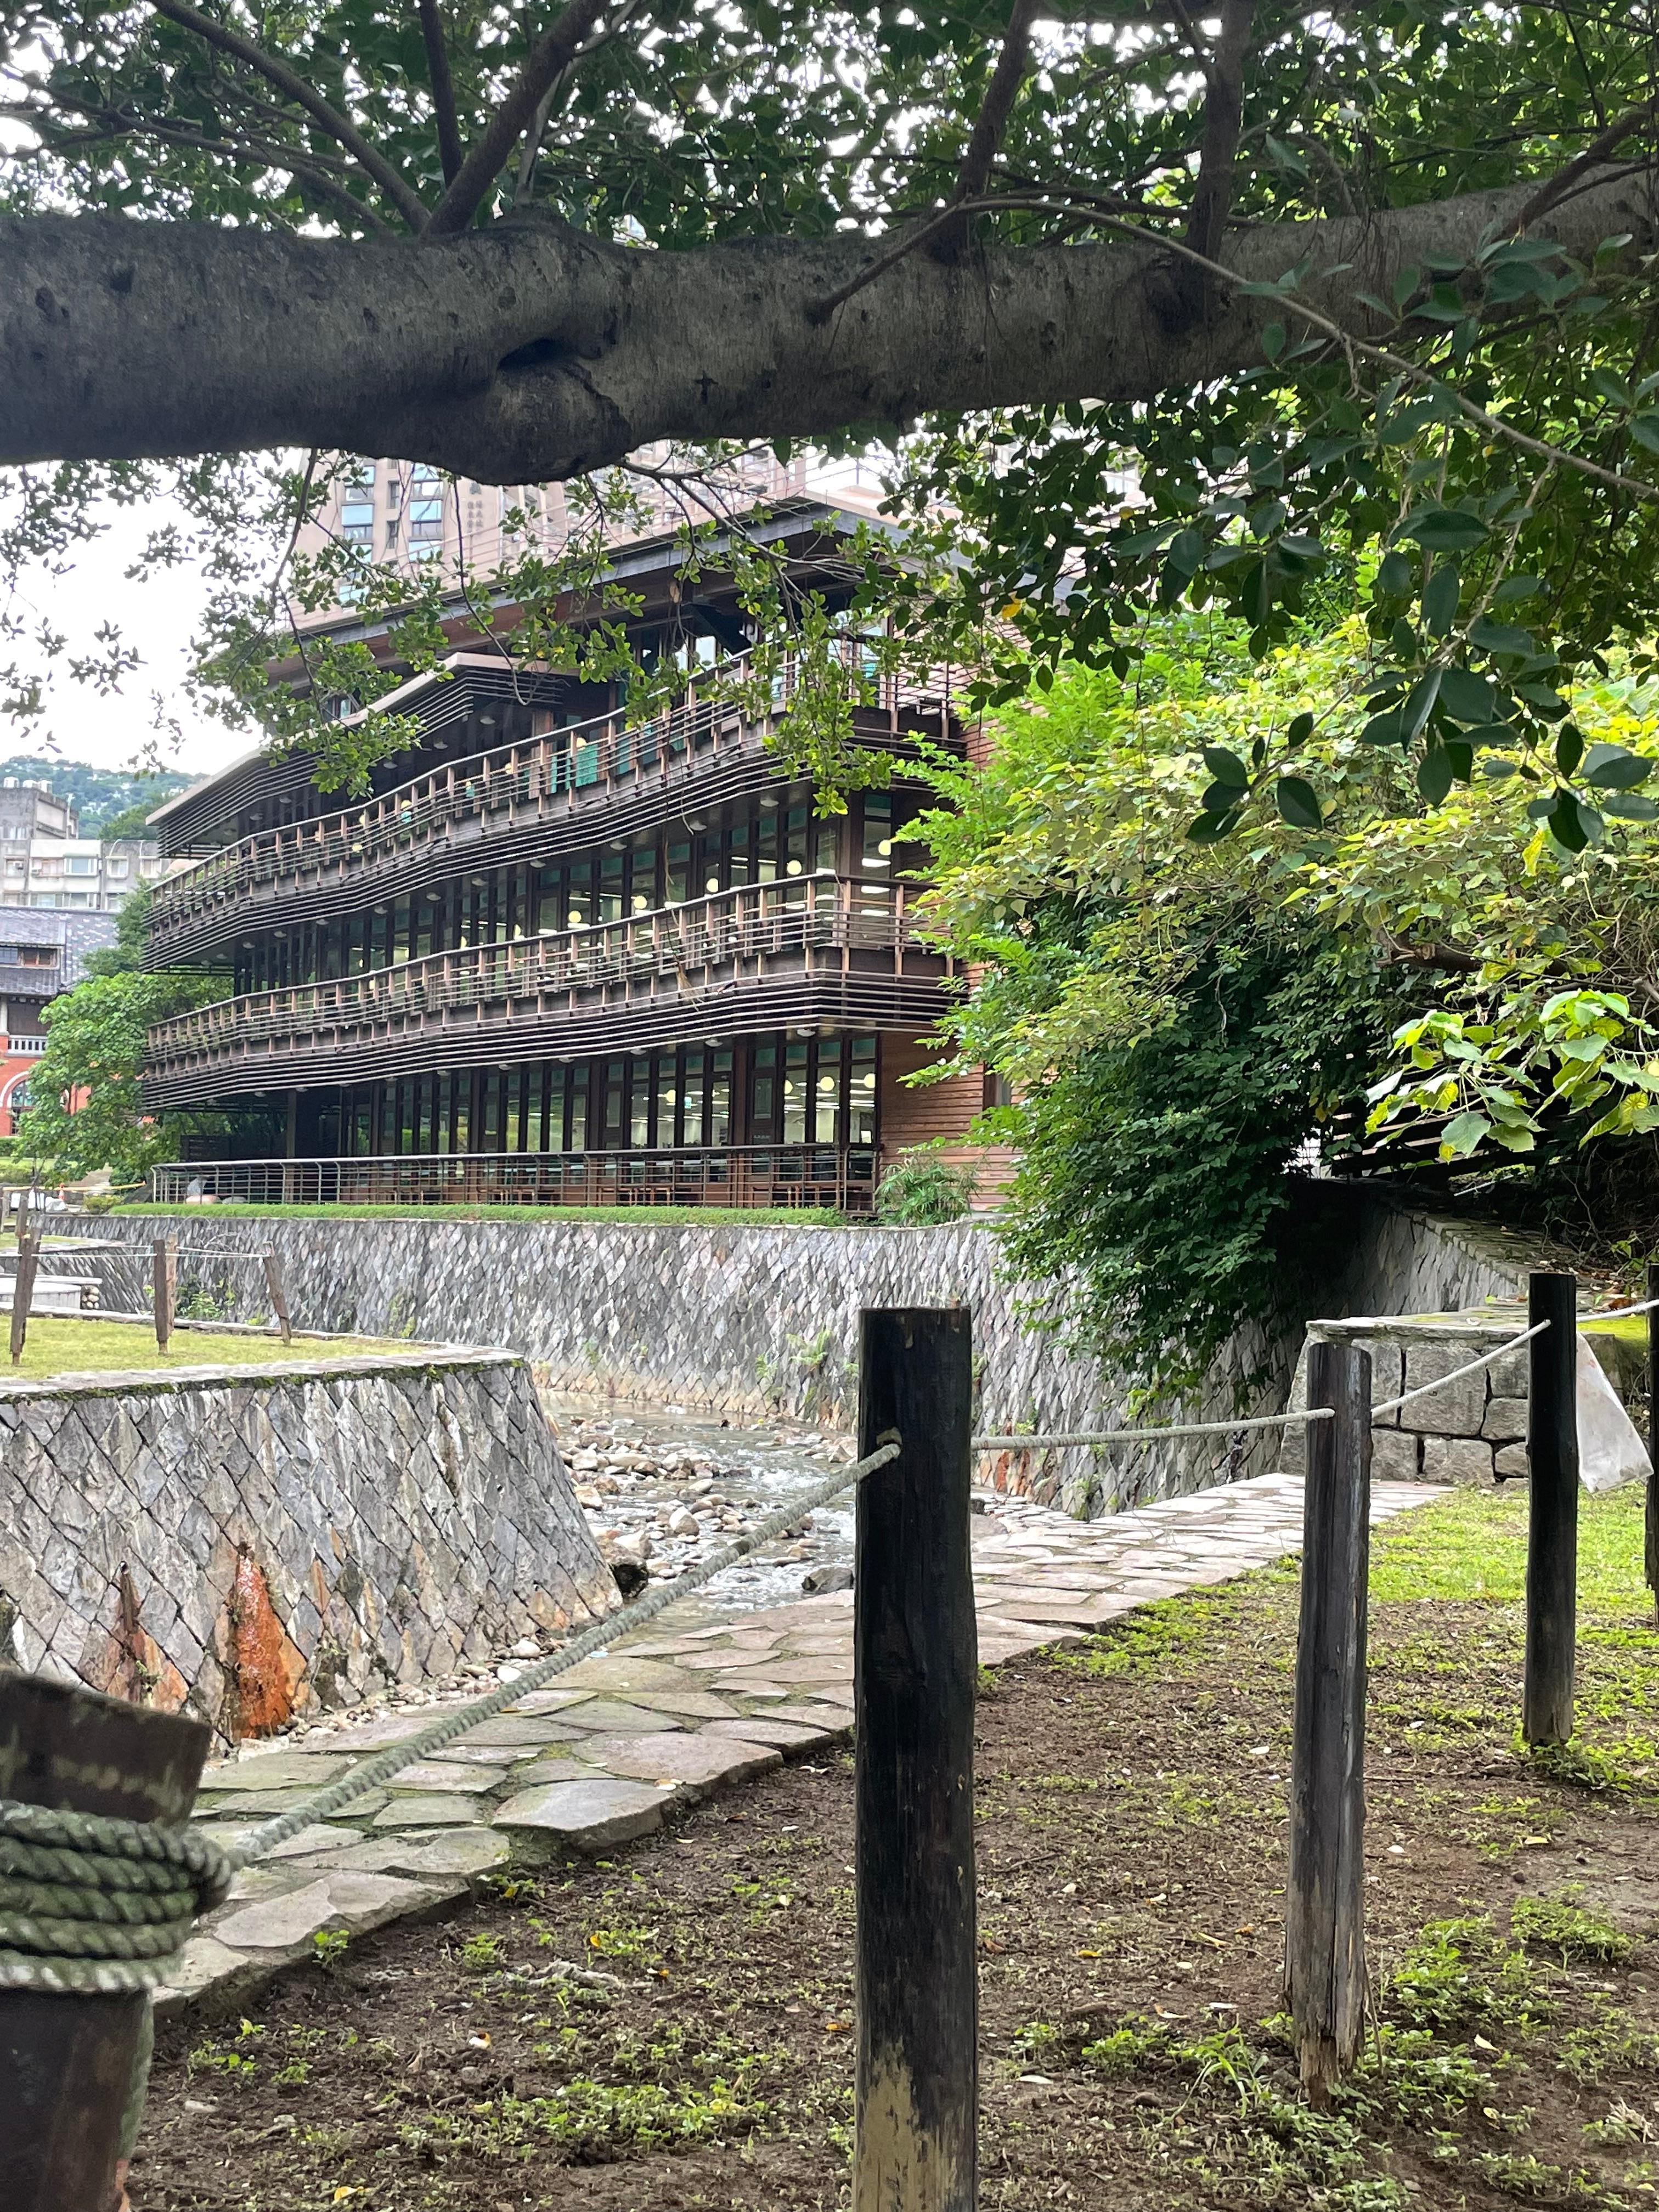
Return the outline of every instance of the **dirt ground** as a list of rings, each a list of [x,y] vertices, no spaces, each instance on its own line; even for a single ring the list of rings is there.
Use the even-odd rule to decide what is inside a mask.
[[[1659,2193],[1659,1645],[1639,1587],[1640,1495],[1586,1503],[1578,1741],[1542,1765],[1516,1745],[1524,1500],[1455,1497],[1380,1536],[1373,1583],[1367,1922],[1377,2017],[1363,2068],[1328,2115],[1302,2103],[1276,2019],[1280,1958],[1296,1571],[1289,1566],[1134,1615],[1079,1653],[1019,1663],[987,1679],[978,1727],[982,2206],[988,2208],[1297,2207],[1316,2212],[1650,2204]],[[845,2206],[853,2117],[851,1761],[794,1765],[607,1862],[556,1867],[435,1922],[331,1949],[234,2020],[164,2027],[132,2192],[137,2212],[736,2212]]]

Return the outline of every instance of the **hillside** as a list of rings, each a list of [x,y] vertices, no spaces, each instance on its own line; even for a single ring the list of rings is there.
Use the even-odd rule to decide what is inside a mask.
[[[82,836],[102,836],[108,824],[141,807],[146,812],[198,779],[174,770],[146,774],[97,769],[81,763],[31,756],[17,756],[0,760],[0,776],[47,782],[57,793],[73,801],[79,814]],[[141,835],[140,823],[136,820],[120,822],[120,835]]]

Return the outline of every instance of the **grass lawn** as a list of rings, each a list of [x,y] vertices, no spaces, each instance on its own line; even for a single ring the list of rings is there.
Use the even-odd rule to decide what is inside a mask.
[[[1653,2204],[1659,2190],[1659,1648],[1640,1574],[1642,1498],[1638,1491],[1584,1502],[1578,1741],[1565,1756],[1530,1759],[1517,1745],[1525,1498],[1457,1493],[1377,1533],[1373,1583],[1366,1906],[1376,2019],[1361,2068],[1326,2114],[1302,2101],[1278,2016],[1297,1575],[1290,1565],[1133,1614],[1082,1647],[988,1674],[976,1723],[983,2212],[1504,2212],[1540,2204],[1590,2212]],[[838,2212],[848,2204],[854,2038],[851,1761],[834,1754],[799,1762],[612,1856],[513,1877],[446,1923],[396,1926],[303,1968],[227,2020],[164,2027],[133,2186],[137,2212],[304,2212],[332,2203],[380,2212]]]
[[[203,1218],[303,1218],[498,1219],[541,1225],[557,1221],[626,1224],[636,1226],[732,1225],[853,1226],[848,1217],[832,1209],[805,1207],[769,1209],[637,1205],[620,1207],[433,1203],[425,1205],[368,1204],[252,1204],[225,1200],[209,1206],[160,1206],[138,1201],[100,1210],[121,1214],[179,1216],[183,1213]]]
[[[279,1336],[190,1330],[176,1331],[165,1354],[159,1350],[151,1328],[141,1324],[37,1316],[29,1321],[22,1360],[15,1367],[0,1348],[0,1385],[6,1378],[35,1380],[66,1373],[137,1371],[154,1372],[207,1365],[269,1364],[275,1361],[325,1358],[368,1352],[409,1352],[410,1342],[356,1338],[320,1340],[301,1339],[286,1346]],[[3,1347],[9,1315],[0,1316],[0,1346]]]

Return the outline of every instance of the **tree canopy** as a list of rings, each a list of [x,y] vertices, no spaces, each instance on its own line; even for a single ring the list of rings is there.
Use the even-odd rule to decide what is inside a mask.
[[[92,492],[181,487],[222,542],[248,504],[222,456],[274,448],[405,455],[498,483],[604,473],[648,445],[886,440],[901,511],[931,521],[950,566],[919,565],[898,607],[923,650],[951,646],[1006,696],[1069,654],[1122,671],[1158,605],[1222,603],[1265,652],[1334,570],[1366,574],[1368,742],[1413,754],[1430,799],[1506,753],[1567,850],[1595,836],[1608,811],[1650,803],[1598,774],[1564,731],[1563,676],[1647,629],[1659,517],[1659,368],[1654,367],[1654,27],[1647,5],[1295,7],[1255,0],[1036,9],[1031,0],[915,0],[854,9],[787,0],[586,0],[512,10],[484,0],[8,0],[0,8],[5,112],[16,136],[0,204],[0,460],[30,470],[6,550],[49,556],[71,544]],[[1241,785],[1220,776],[1200,812],[1222,835],[1256,805],[1308,808],[1300,735],[1276,731]]]

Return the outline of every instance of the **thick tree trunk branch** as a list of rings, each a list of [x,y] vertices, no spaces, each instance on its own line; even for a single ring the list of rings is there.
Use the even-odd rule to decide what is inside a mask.
[[[461,168],[464,155],[459,127],[447,41],[438,0],[418,0],[419,17],[426,53],[443,177],[447,187]]]
[[[1036,0],[1014,0],[1006,33],[959,169],[951,197],[953,204],[964,203],[984,195],[1006,127],[1028,66],[1031,25],[1036,11]],[[956,258],[969,243],[970,219],[965,215],[948,226],[935,243],[934,252],[942,258]]]
[[[1194,387],[1261,362],[1261,331],[1284,307],[1218,284],[1208,319],[1172,310],[1174,257],[1152,242],[987,250],[955,266],[914,255],[877,276],[823,321],[809,311],[868,268],[867,240],[741,241],[687,253],[623,249],[540,218],[516,217],[437,245],[404,240],[342,241],[102,216],[0,221],[0,462],[149,457],[290,445],[418,459],[497,483],[558,478],[617,461],[650,441],[811,437],[871,420],[905,423],[924,412],[1080,398],[1126,402]],[[1230,236],[1218,256],[1241,281],[1273,282],[1306,259],[1305,301],[1360,338],[1379,329],[1359,295],[1389,298],[1397,272],[1446,253],[1465,259],[1513,222],[1533,188],[1523,186],[1355,217],[1264,227]],[[1631,233],[1630,258],[1659,250],[1659,206],[1650,179],[1626,175],[1578,191],[1545,226],[1566,250],[1587,260],[1611,234]]]
[[[1223,238],[1235,191],[1234,167],[1243,122],[1244,76],[1252,29],[1253,0],[1223,0],[1219,33],[1212,57],[1206,64],[1206,93],[1204,130],[1199,173],[1188,221],[1187,243],[1195,252],[1212,259]]]
[[[150,0],[156,10],[262,76],[307,112],[331,137],[350,154],[416,231],[423,227],[428,213],[419,197],[357,130],[295,70],[238,33],[183,0]]]
[[[428,234],[434,240],[466,230],[520,137],[532,122],[540,102],[586,40],[603,10],[605,0],[568,0],[565,9],[532,51],[518,79],[491,116],[483,134],[468,154],[431,220]]]

